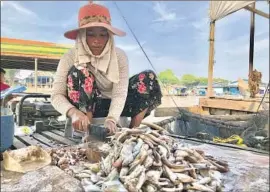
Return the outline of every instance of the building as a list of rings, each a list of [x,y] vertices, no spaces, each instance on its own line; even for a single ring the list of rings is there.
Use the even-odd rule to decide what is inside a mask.
[[[239,89],[237,85],[227,85],[217,84],[213,84],[213,90],[216,96],[229,95],[240,95]],[[201,95],[202,96],[206,95],[207,90],[207,86],[203,85],[204,86],[198,86],[196,87],[197,93],[197,95]]]
[[[40,87],[46,87],[51,88],[54,79],[53,75],[55,74],[53,72],[43,71],[38,71],[37,74],[37,86]],[[22,80],[21,83],[27,86],[27,87],[31,87],[35,86],[35,72],[32,72],[29,76]]]

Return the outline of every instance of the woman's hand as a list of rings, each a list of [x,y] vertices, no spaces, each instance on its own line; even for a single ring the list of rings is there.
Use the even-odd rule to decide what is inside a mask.
[[[88,119],[87,115],[75,108],[71,108],[66,115],[72,119],[72,124],[73,128],[79,131],[87,132],[89,130],[87,130],[90,123],[89,118]]]
[[[107,128],[109,132],[107,133],[110,135],[116,134],[114,133],[117,131],[117,127],[115,122],[113,120],[107,119],[106,119],[104,124],[105,128]]]

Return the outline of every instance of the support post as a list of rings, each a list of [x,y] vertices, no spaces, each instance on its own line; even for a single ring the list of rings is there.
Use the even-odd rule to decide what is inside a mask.
[[[213,97],[213,74],[214,58],[214,48],[215,32],[215,21],[212,21],[210,24],[210,32],[209,45],[210,43],[209,50],[209,56],[208,73],[208,81],[207,96],[209,97]]]
[[[255,23],[255,13],[253,12],[250,13],[251,15],[250,32],[250,38],[249,55],[249,76],[252,73],[253,69],[254,53],[254,45]],[[254,2],[251,6],[254,10],[255,8],[255,3]]]
[[[38,73],[37,75],[38,67],[38,60],[39,59],[35,58],[35,91],[37,94],[37,79]]]

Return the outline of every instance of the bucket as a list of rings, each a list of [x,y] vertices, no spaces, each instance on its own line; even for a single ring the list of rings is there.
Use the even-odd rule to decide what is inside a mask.
[[[0,118],[1,124],[0,128],[1,132],[1,140],[0,150],[1,154],[3,152],[12,146],[13,142],[14,134],[14,119],[12,111],[8,108],[5,108],[1,107],[1,120]]]

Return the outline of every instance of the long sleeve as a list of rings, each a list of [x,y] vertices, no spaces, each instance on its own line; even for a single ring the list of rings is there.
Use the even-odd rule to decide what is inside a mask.
[[[67,97],[66,85],[67,83],[67,75],[69,70],[73,65],[74,61],[73,57],[74,53],[74,49],[70,49],[68,52],[63,55],[59,62],[54,80],[51,97],[52,104],[55,109],[60,113],[63,115],[66,115],[68,110],[74,107],[68,100]]]
[[[108,118],[112,118],[116,121],[118,121],[121,114],[124,108],[127,96],[128,91],[129,77],[129,71],[128,60],[126,55],[124,51],[118,48],[117,51],[118,60],[119,66],[119,79],[120,79],[119,83],[116,84],[116,83],[113,84],[112,93],[111,102],[109,110]]]

